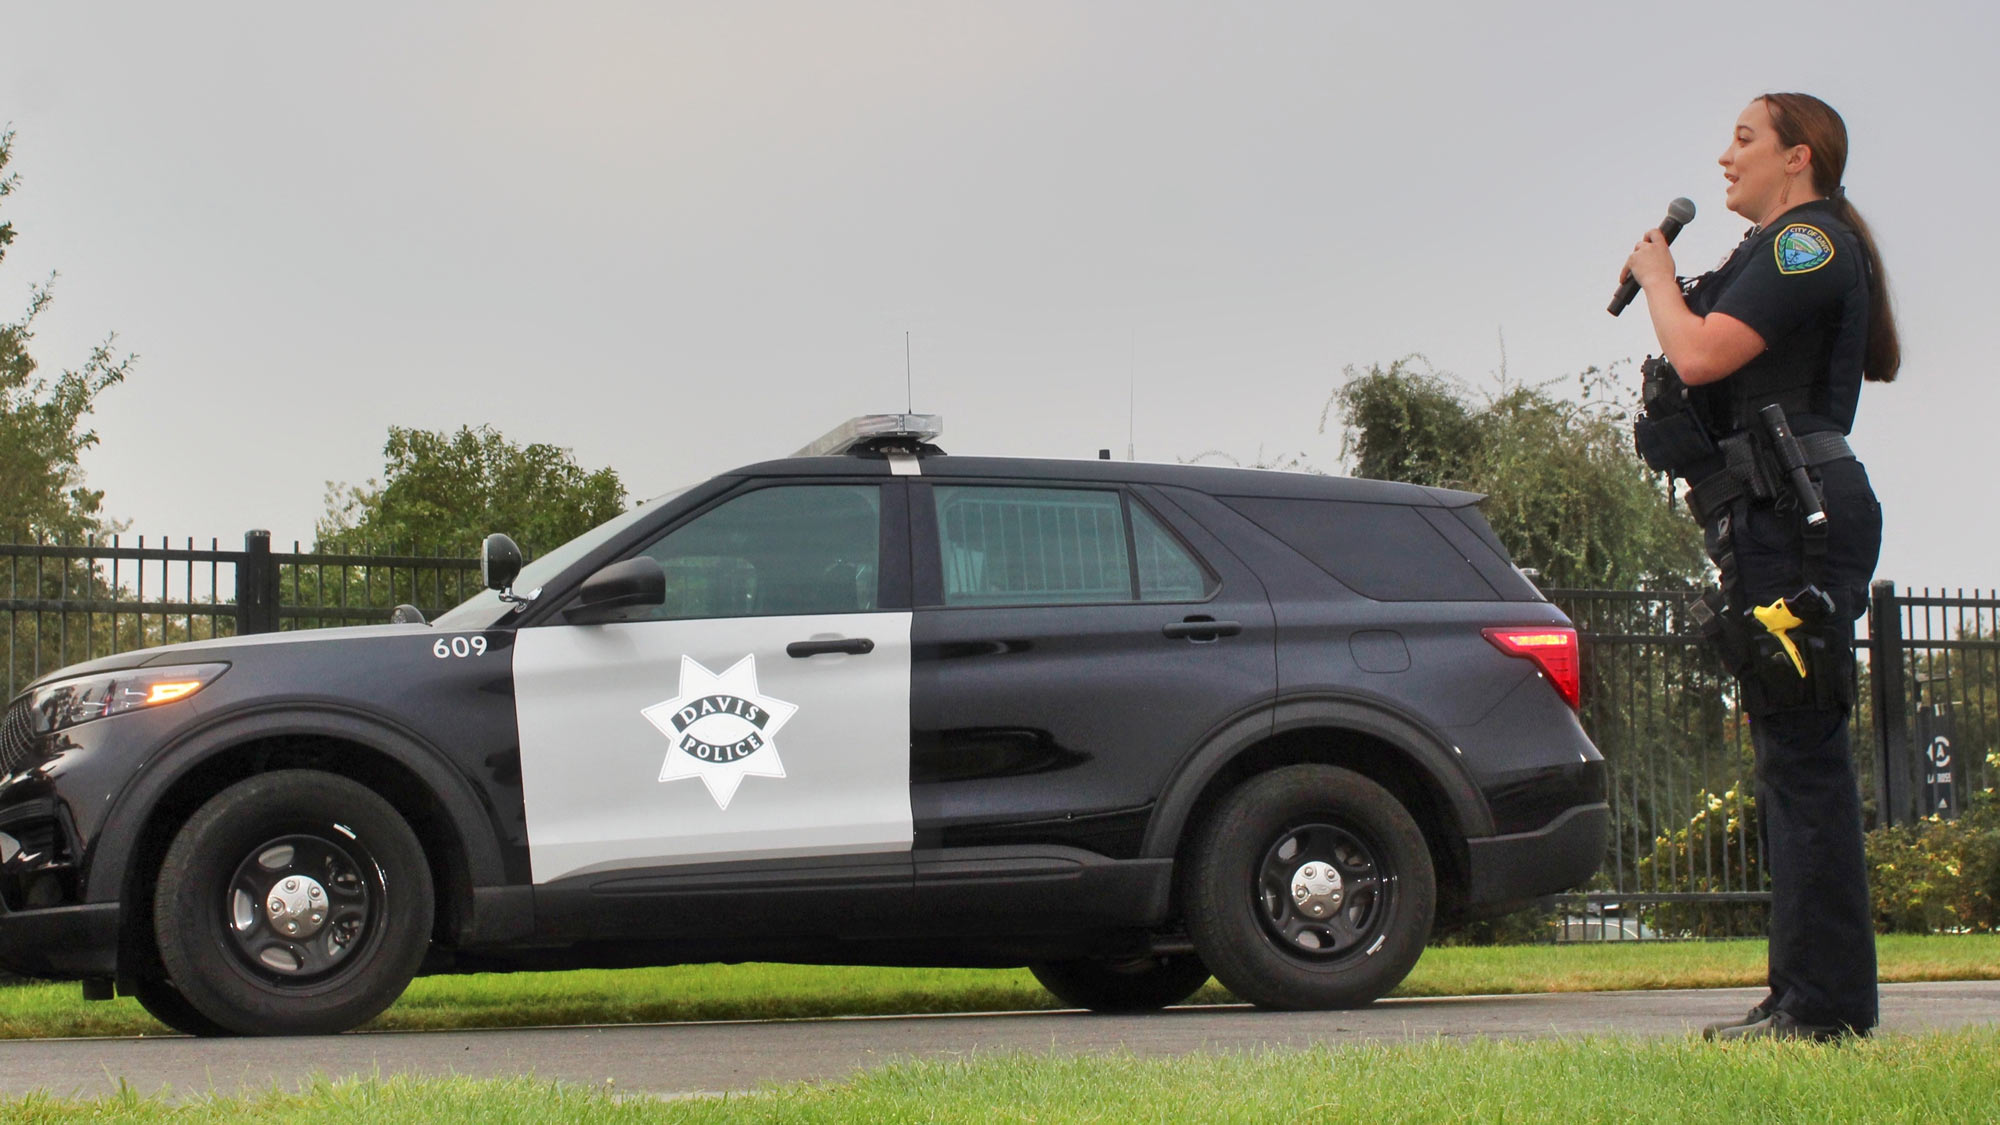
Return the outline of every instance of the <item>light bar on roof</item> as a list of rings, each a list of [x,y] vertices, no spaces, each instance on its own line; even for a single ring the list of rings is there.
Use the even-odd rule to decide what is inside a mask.
[[[943,432],[941,415],[900,413],[863,415],[850,419],[794,453],[794,457],[835,456],[845,454],[864,444],[898,439],[907,440],[913,445],[931,442]]]

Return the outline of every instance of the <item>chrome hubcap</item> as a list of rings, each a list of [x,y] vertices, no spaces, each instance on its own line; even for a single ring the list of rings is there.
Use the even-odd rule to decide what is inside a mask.
[[[1343,882],[1337,869],[1330,863],[1307,862],[1294,872],[1291,884],[1291,893],[1296,909],[1315,919],[1327,917],[1340,907],[1343,897]]]
[[[265,903],[268,922],[272,929],[288,937],[300,939],[310,938],[320,930],[327,917],[327,902],[324,888],[311,876],[291,876],[272,884]]]

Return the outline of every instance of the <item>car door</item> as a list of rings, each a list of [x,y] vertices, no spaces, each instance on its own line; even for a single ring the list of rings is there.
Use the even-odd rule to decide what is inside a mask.
[[[911,489],[917,598],[913,700],[913,801],[917,824],[920,893],[933,849],[1069,846],[1120,859],[1135,858],[1151,807],[1176,767],[1209,731],[1274,694],[1276,679],[1271,607],[1255,574],[1185,515],[1118,486],[964,482],[934,478]]]
[[[818,883],[831,888],[846,877],[907,888],[911,839],[908,762],[909,630],[905,504],[900,484],[877,481],[752,482],[685,518],[628,556],[653,558],[667,575],[665,602],[609,624],[549,623],[520,630],[513,660],[531,874],[538,889],[583,888],[600,904],[623,894],[658,898],[678,888],[713,890],[772,869],[822,869]],[[600,906],[593,936],[617,931]]]

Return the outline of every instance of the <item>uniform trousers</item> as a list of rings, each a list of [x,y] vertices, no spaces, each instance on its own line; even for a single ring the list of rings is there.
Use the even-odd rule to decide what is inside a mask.
[[[1848,705],[1837,702],[1750,714],[1765,862],[1773,896],[1770,924],[1768,1009],[1786,1011],[1801,1023],[1866,1031],[1878,1021],[1873,914],[1868,889],[1858,788],[1848,730]],[[1848,637],[1853,621],[1865,612],[1881,539],[1881,512],[1863,466],[1851,458],[1819,467],[1829,522],[1827,549],[1817,582],[1834,600],[1836,632]],[[1737,569],[1749,605],[1765,605],[1798,592],[1805,583],[1802,519],[1786,505],[1738,505],[1732,527]],[[1851,650],[1835,645],[1839,658],[1819,674],[1852,677]]]

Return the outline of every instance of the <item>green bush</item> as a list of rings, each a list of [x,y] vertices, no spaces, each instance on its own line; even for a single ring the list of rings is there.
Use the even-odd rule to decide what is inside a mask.
[[[1957,820],[1929,818],[1910,825],[1880,828],[1867,835],[1867,863],[1878,931],[1889,933],[1986,932],[2000,931],[2000,799],[1991,787],[1974,793]],[[1989,762],[2000,767],[2000,754],[1989,756]]]

